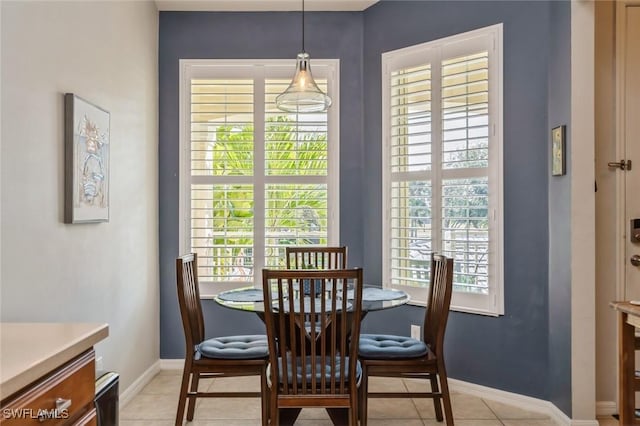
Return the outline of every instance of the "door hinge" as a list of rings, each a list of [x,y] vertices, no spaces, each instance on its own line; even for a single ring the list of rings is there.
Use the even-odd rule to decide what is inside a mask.
[[[619,161],[621,162],[609,162],[607,163],[609,168],[618,168],[624,171],[627,170],[631,170],[632,168],[632,161],[630,160],[625,160],[623,159]]]

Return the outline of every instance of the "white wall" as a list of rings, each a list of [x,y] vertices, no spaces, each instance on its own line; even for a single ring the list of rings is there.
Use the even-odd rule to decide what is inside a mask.
[[[2,102],[0,102],[0,225],[2,222],[2,175],[1,171],[2,157]],[[2,42],[1,44],[2,36],[1,38],[2,30],[2,6],[0,2],[0,97],[2,93],[1,63],[2,65]],[[2,253],[2,226],[0,226],[0,296],[1,296],[2,282],[1,265]],[[0,307],[0,314],[1,312],[1,305]],[[1,303],[1,297],[0,298]]]
[[[617,397],[617,376],[616,372],[617,360],[617,314],[609,305],[610,301],[623,299],[616,292],[616,273],[619,263],[616,259],[617,253],[616,247],[619,241],[616,202],[616,178],[621,175],[607,167],[607,161],[616,161],[615,101],[615,3],[611,1],[597,1],[595,5],[595,143],[596,154],[595,158],[596,180],[598,187],[596,194],[596,368],[596,397],[598,414],[607,415],[617,413],[616,405]]]
[[[595,332],[596,328],[595,317],[596,308],[595,293],[595,202],[594,183],[595,179],[594,96],[594,2],[573,0],[571,4],[571,136],[570,140],[571,200],[571,294],[572,298],[571,313],[572,341],[572,419],[587,421],[583,424],[595,424],[596,379]]]
[[[2,61],[1,232],[2,253],[0,318],[4,321],[108,322],[111,336],[96,347],[106,369],[121,373],[121,389],[125,389],[159,358],[158,214],[157,207],[158,14],[154,3],[145,1],[109,2],[44,2],[2,1],[1,48]],[[73,92],[109,111],[111,120],[110,219],[108,223],[63,225],[64,187],[63,96],[64,92]]]

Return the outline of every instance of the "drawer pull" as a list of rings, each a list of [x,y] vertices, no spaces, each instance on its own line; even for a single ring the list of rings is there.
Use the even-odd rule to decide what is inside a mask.
[[[50,419],[67,418],[68,416],[68,410],[72,404],[72,399],[57,398],[55,401],[55,410],[40,410],[38,417],[39,422],[43,422]]]
[[[69,399],[57,398],[56,401],[56,410],[61,411],[68,409],[71,405],[73,400]]]

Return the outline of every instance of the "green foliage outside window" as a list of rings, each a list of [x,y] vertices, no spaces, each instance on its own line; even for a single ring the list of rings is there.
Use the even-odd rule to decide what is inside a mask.
[[[326,130],[278,116],[267,120],[265,124],[265,231],[265,265],[270,266],[284,266],[284,245],[327,244],[327,184],[296,183],[295,176],[327,176],[327,145]],[[202,247],[199,251],[208,259],[208,275],[214,280],[251,280],[253,275],[254,218],[254,184],[248,183],[206,185],[213,190],[199,200],[192,190],[192,217],[200,216],[206,237],[196,244]],[[207,174],[217,176],[251,176],[254,172],[254,125],[238,127],[231,125],[220,125],[211,131],[205,144]],[[269,183],[271,176],[288,176],[286,183]],[[193,237],[194,249],[197,240]]]

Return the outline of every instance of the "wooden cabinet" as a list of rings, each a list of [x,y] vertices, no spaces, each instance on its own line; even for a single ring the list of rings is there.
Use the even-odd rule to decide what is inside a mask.
[[[635,355],[638,348],[638,341],[635,336],[636,330],[640,330],[640,306],[626,302],[612,302],[610,305],[619,312],[618,319],[619,326],[618,330],[619,336],[619,366],[618,370],[619,378],[618,408],[619,416],[619,424],[625,426],[640,425],[640,418],[636,417],[636,393],[640,391],[640,379],[636,374]]]
[[[97,426],[97,412],[95,408],[94,408],[79,419],[72,425],[74,426]]]
[[[2,415],[0,423],[7,426],[53,425],[96,425],[96,413],[94,408],[95,388],[95,355],[93,349],[89,349],[56,369],[41,379],[33,383],[2,402]]]
[[[93,346],[108,336],[108,325],[103,323],[2,323],[0,325],[0,425],[5,426],[29,425],[60,426],[80,426],[97,424],[95,405],[95,355]]]

